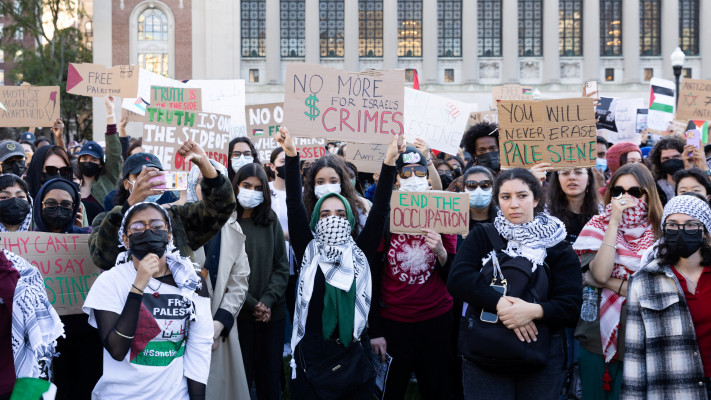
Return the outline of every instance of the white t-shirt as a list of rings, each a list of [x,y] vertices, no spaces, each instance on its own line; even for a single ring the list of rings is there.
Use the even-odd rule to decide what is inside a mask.
[[[209,298],[193,295],[197,320],[190,321],[189,303],[184,300],[180,289],[152,278],[144,292],[135,335],[128,353],[122,361],[115,361],[104,348],[103,361],[103,375],[93,390],[92,399],[180,399],[189,400],[186,377],[206,385],[209,373],[213,328]],[[97,328],[94,310],[110,311],[120,315],[137,273],[131,261],[117,266],[100,274],[87,296],[82,310],[89,315],[89,324]],[[160,295],[154,297],[156,290]]]

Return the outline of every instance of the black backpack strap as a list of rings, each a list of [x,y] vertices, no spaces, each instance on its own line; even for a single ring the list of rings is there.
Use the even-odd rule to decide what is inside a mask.
[[[506,244],[499,234],[498,232],[492,223],[484,223],[480,225],[484,228],[484,229],[489,240],[493,247],[496,252],[499,252],[505,248],[506,248]]]

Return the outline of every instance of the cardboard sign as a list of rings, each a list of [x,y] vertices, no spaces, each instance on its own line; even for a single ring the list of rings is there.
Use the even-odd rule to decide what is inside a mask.
[[[498,124],[498,112],[495,110],[491,111],[474,112],[470,113],[467,123],[466,129],[468,129],[472,126],[479,123],[484,122],[488,122],[494,124]]]
[[[501,101],[498,106],[499,118],[499,142],[501,163],[502,167],[521,167],[528,168],[539,163],[551,163],[554,168],[575,168],[596,166],[597,129],[594,114],[593,103],[588,98],[570,98],[566,99],[539,101]]]
[[[0,127],[24,127],[28,126],[43,127],[52,127],[57,118],[60,116],[60,86],[32,86],[23,84],[19,86],[0,86]]]
[[[405,88],[405,130],[408,141],[414,138],[421,138],[428,144],[430,148],[454,155],[458,153],[459,147],[471,112],[476,110],[476,105],[453,100],[418,90]]]
[[[66,89],[67,93],[83,96],[92,97],[102,97],[107,94],[120,97],[136,97],[138,88],[139,67],[131,65],[122,65],[111,67],[110,68],[100,64],[83,63],[79,64],[69,63]]]
[[[390,209],[390,229],[391,233],[423,234],[422,228],[430,229],[443,234],[459,234],[466,235],[469,231],[469,194],[443,191],[428,191],[420,192],[394,191],[391,196]]]
[[[197,88],[173,87],[152,86],[150,92],[150,103],[152,107],[189,111],[202,111],[202,102],[201,89]]]
[[[711,120],[711,80],[701,80],[686,78],[680,84],[678,107],[675,119],[683,121],[694,120]]]
[[[313,161],[327,154],[325,147],[326,143],[325,139],[311,138],[293,138],[296,149],[299,154],[301,161]],[[252,141],[259,154],[259,158],[262,163],[269,163],[272,151],[280,146],[273,138],[267,137],[263,137]]]
[[[264,138],[271,138],[278,133],[284,118],[283,102],[279,103],[275,103],[251,105],[245,107],[245,117],[247,124],[246,135],[254,142],[259,139]]]
[[[221,80],[215,79],[213,80],[187,80],[182,83],[187,87],[198,88],[202,88],[202,110],[207,112],[221,114],[230,116],[230,138],[246,135],[245,108],[245,81],[240,79],[225,79]]]
[[[150,91],[152,86],[169,87],[182,87],[186,86],[182,82],[168,78],[158,74],[153,73],[144,69],[139,69],[139,73],[137,89],[137,94],[135,97],[122,99],[122,108],[126,109],[134,113],[141,115],[145,115],[146,109],[150,104]]]
[[[531,87],[524,87],[520,85],[516,84],[508,84],[510,85],[497,86],[492,89],[492,105],[496,105],[499,101],[504,100],[533,100],[532,89]]]
[[[286,63],[284,115],[293,136],[322,138],[332,141],[341,141],[363,143],[390,144],[393,135],[401,135],[404,130],[404,70],[375,70],[353,73],[331,68],[323,67],[317,64]]]
[[[21,256],[38,269],[43,277],[49,301],[55,309],[59,315],[82,314],[81,308],[89,290],[101,271],[94,265],[89,253],[88,244],[89,234],[60,234],[37,232],[1,232],[0,237],[0,247]]]
[[[357,167],[359,172],[373,173],[381,171],[382,165],[385,159],[389,145],[379,144],[346,143],[345,160],[352,163]]]
[[[198,143],[205,151],[208,157],[228,167],[228,158],[227,154],[230,137],[230,117],[226,115],[188,111],[164,109],[151,106],[147,108],[143,128],[143,142],[142,146],[146,152],[154,154],[160,160],[164,170],[174,170],[189,171],[192,166],[190,162],[186,163],[183,157],[177,154],[177,150],[181,147],[186,140],[191,139]]]

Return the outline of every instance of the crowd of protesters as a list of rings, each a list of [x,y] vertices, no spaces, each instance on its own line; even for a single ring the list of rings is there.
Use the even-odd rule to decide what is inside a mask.
[[[528,169],[501,169],[497,124],[482,122],[465,131],[458,155],[432,151],[423,140],[393,137],[379,173],[365,174],[346,161],[347,146],[329,142],[325,157],[303,160],[286,125],[275,136],[278,146],[267,160],[260,160],[254,144],[245,136],[230,141],[228,166],[210,160],[198,144],[188,139],[177,152],[191,164],[186,191],[171,192],[153,188],[163,183],[161,162],[126,134],[127,119],[116,122],[113,97],[104,98],[108,116],[105,146],[93,141],[64,145],[61,120],[52,129],[55,141],[26,131],[17,141],[0,141],[0,232],[31,231],[88,235],[89,256],[102,271],[89,291],[80,314],[58,316],[48,300],[40,270],[7,249],[0,251],[0,399],[10,399],[26,377],[52,383],[58,399],[279,399],[288,392],[292,399],[403,399],[414,383],[422,399],[708,399],[711,392],[711,259],[711,170],[703,150],[686,144],[684,139],[669,134],[650,147],[598,138],[596,167],[555,170],[545,162]],[[425,228],[418,235],[390,232],[389,201],[394,191],[424,192],[432,189],[469,193],[469,234],[441,234]]]

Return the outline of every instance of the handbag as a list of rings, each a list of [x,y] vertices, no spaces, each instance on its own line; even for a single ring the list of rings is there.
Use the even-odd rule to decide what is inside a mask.
[[[496,311],[486,310],[470,305],[460,321],[459,338],[459,350],[463,357],[473,362],[481,368],[489,371],[506,373],[529,370],[545,367],[549,353],[551,332],[548,326],[540,321],[535,323],[538,330],[537,340],[530,343],[520,341],[513,330],[507,328],[501,321],[485,318],[485,315],[495,315]],[[511,257],[500,251],[506,246],[492,224],[482,224],[493,247],[490,259],[481,269],[483,276],[492,276],[491,286],[496,288],[503,286],[509,295],[533,303],[540,303],[547,300],[549,293],[550,271],[546,264],[532,272],[532,262],[522,257]]]
[[[342,398],[356,391],[363,385],[374,379],[376,375],[369,349],[363,347],[362,341],[354,341],[347,347],[339,346],[341,350],[324,359],[310,365],[306,364],[303,354],[303,348],[299,345],[299,351],[303,370],[314,391],[320,399],[337,399]]]

